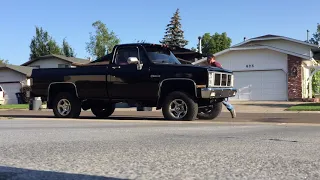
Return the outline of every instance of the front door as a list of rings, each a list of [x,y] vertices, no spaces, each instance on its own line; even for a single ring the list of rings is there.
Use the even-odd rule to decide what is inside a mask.
[[[108,78],[108,87],[109,95],[111,99],[128,99],[141,100],[150,98],[147,92],[148,90],[148,85],[150,85],[149,76],[149,68],[145,66],[144,62],[140,58],[139,48],[136,46],[125,46],[127,47],[122,47],[117,50],[113,63],[109,65],[108,69],[109,69],[110,74]],[[137,57],[141,64],[142,68],[138,68],[139,65],[133,64],[128,64],[127,61],[129,57]]]

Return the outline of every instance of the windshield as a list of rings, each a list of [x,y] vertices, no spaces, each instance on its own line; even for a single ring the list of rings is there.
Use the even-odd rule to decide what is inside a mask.
[[[161,48],[146,47],[146,50],[148,55],[152,62],[156,63],[167,64],[181,64],[180,62],[174,55],[170,50],[168,50]]]

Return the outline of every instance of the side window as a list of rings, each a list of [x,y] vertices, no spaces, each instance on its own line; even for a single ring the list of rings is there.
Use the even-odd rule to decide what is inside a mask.
[[[140,53],[140,59],[139,60],[143,63],[141,64],[146,64],[148,61],[148,57],[146,53],[143,48],[140,48],[139,55]]]
[[[126,65],[128,64],[127,61],[129,57],[136,57],[140,60],[138,47],[126,47],[122,48],[119,48],[117,51],[117,53],[115,57],[115,64],[120,65]]]
[[[58,68],[69,68],[70,66],[71,65],[65,64],[58,64]]]
[[[29,66],[37,69],[40,69],[40,65],[36,65],[38,66]]]
[[[3,91],[1,85],[0,87],[0,91]]]

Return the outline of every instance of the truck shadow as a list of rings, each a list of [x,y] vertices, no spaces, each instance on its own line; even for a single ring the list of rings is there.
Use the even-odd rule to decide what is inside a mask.
[[[118,178],[106,177],[102,176],[98,176],[81,174],[75,174],[60,172],[50,171],[34,170],[19,168],[12,167],[0,166],[0,180],[9,180],[13,179],[17,180],[22,179],[35,180],[44,179],[48,180],[53,179],[60,179],[77,180],[81,179],[96,180],[121,180]]]

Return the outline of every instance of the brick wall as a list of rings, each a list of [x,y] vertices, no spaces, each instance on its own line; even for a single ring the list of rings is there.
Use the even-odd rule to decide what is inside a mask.
[[[289,101],[302,100],[302,69],[301,65],[302,63],[302,59],[298,57],[290,55],[288,55],[288,97]]]

